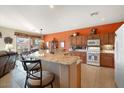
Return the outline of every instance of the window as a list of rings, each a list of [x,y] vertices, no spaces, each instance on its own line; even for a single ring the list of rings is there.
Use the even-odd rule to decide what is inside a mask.
[[[31,50],[30,49],[30,38],[17,37],[16,40],[17,53],[18,52],[22,52]]]

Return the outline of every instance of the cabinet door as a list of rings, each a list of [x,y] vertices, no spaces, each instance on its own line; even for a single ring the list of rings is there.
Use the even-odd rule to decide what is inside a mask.
[[[92,39],[94,38],[90,35],[89,34],[88,39]]]
[[[86,46],[87,44],[87,37],[86,36],[82,36],[82,46]]]
[[[71,37],[69,38],[70,46],[71,47],[76,45],[76,37]]]
[[[114,45],[115,39],[115,33],[109,33],[109,43],[110,45]]]
[[[76,39],[76,45],[81,46],[82,46],[82,36],[77,36]]]
[[[86,63],[86,52],[81,52],[81,57],[82,63]]]
[[[108,34],[104,34],[100,35],[100,41],[101,45],[105,45],[109,44],[108,39]]]
[[[71,37],[71,41],[73,47],[74,46],[76,45],[76,37]]]
[[[72,46],[72,37],[69,37],[68,44],[69,42],[69,48],[73,47]]]
[[[101,56],[100,60],[101,58],[100,64],[101,66],[106,67],[110,67],[114,68],[114,54],[102,53],[101,52]]]
[[[72,37],[69,37],[69,42],[71,48],[72,45]]]
[[[100,35],[100,39],[101,45],[108,45],[106,44],[114,45],[115,37],[115,33],[106,33],[108,34],[104,34]]]
[[[90,35],[89,34],[88,39],[99,39],[101,37],[97,34],[92,34],[94,35]]]
[[[93,39],[100,39],[100,37],[98,33],[97,35],[93,35]]]

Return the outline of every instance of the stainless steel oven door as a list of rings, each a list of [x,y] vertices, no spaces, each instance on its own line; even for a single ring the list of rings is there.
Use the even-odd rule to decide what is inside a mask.
[[[87,52],[87,64],[96,65],[100,66],[100,53],[98,52]]]

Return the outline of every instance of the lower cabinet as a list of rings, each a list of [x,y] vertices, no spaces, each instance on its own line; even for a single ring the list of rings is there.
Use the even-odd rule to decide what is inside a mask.
[[[86,63],[86,52],[82,52],[81,55],[82,63]]]
[[[114,54],[108,53],[101,53],[100,56],[100,66],[107,67],[115,68],[114,67]]]
[[[114,54],[110,53],[100,53],[100,66],[103,67],[107,67],[114,68]],[[86,52],[85,52],[71,51],[71,53],[70,51],[71,55],[78,56],[81,58],[82,62],[82,63],[86,63],[86,57],[87,59],[86,54]]]
[[[83,52],[73,51],[72,50],[71,55],[78,56],[81,58],[82,62],[82,63],[86,63],[86,52]]]

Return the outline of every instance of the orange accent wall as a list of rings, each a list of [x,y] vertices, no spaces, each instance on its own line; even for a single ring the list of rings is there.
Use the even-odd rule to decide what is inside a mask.
[[[45,42],[53,40],[54,37],[57,41],[65,41],[65,49],[68,49],[69,47],[69,40],[70,34],[71,36],[74,32],[78,32],[80,35],[84,35],[87,36],[90,32],[92,28],[97,28],[97,33],[99,34],[103,34],[109,32],[113,32],[114,33],[124,22],[120,22],[116,23],[108,24],[103,25],[90,27],[86,28],[78,29],[67,31],[56,33],[45,35],[44,38]]]

